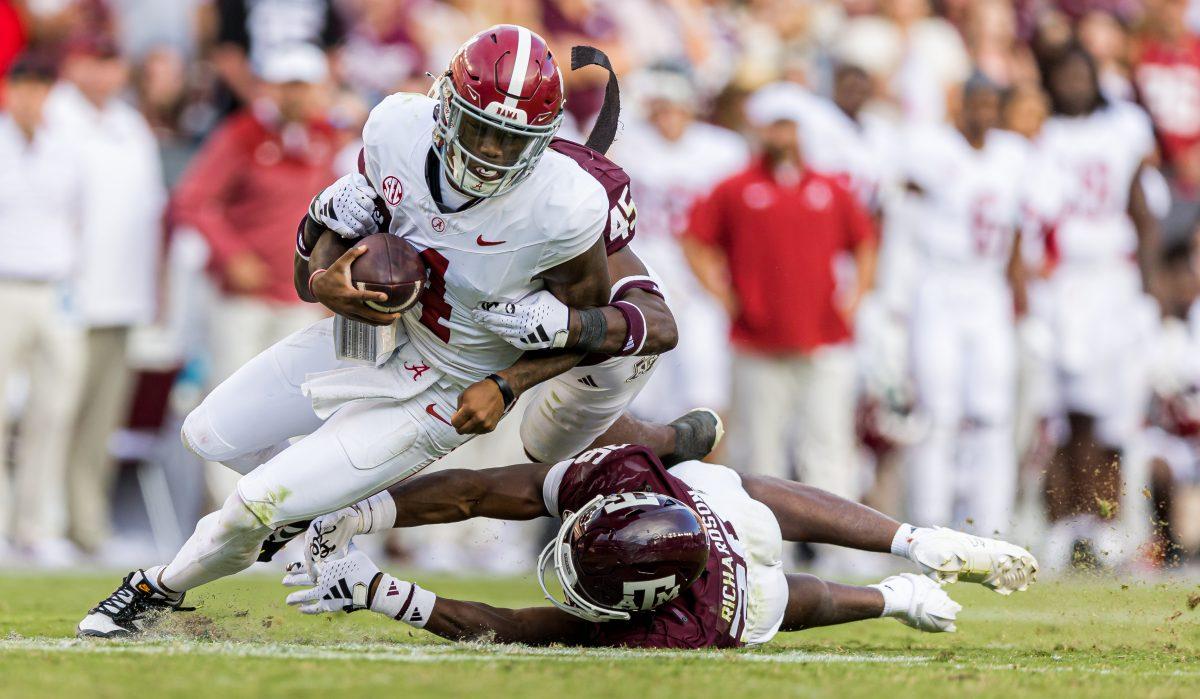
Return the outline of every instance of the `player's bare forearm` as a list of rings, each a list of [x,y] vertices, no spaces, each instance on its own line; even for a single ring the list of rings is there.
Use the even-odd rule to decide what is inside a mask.
[[[525,353],[510,367],[497,373],[505,379],[512,388],[515,396],[519,398],[526,390],[576,367],[584,357],[584,353],[570,350],[544,350]]]
[[[844,585],[824,581],[812,575],[797,574],[787,576],[789,595],[780,631],[794,631],[881,617],[884,609],[883,594],[876,588]]]
[[[394,526],[398,528],[455,522],[477,517],[507,520],[528,520],[548,515],[543,502],[541,488],[550,465],[544,464],[522,464],[488,469],[452,469],[415,477],[389,488],[395,504],[397,516]]]
[[[318,303],[310,288],[309,281],[311,273],[319,269],[326,269],[350,248],[350,242],[306,216],[303,222],[303,229],[299,234],[303,236],[304,246],[312,252],[307,260],[297,252],[294,258],[294,286],[299,297],[305,302]]]
[[[538,607],[518,609],[498,608],[480,602],[462,601],[439,597],[429,620],[424,629],[443,638],[456,641],[476,641],[533,645],[563,644],[578,645],[585,643],[589,635],[590,624],[553,607]]]
[[[661,354],[674,348],[678,341],[678,332],[673,314],[662,296],[641,288],[634,287],[624,291],[618,300],[635,306],[644,320],[645,334],[641,347],[634,354],[640,356]],[[598,309],[604,314],[606,330],[602,341],[593,351],[600,354],[613,355],[621,353],[630,334],[629,324],[624,314],[614,306],[610,305]],[[626,247],[608,257],[607,269],[610,287],[614,287],[622,281],[634,277],[646,277],[650,274],[644,264],[630,248]],[[568,348],[578,341],[581,325],[580,313],[572,308],[569,326]]]
[[[767,506],[778,520],[783,538],[789,541],[832,544],[866,551],[889,552],[891,544],[900,523],[867,506],[841,498],[826,491],[796,482],[768,476],[744,474],[742,478],[743,486],[751,497]]]

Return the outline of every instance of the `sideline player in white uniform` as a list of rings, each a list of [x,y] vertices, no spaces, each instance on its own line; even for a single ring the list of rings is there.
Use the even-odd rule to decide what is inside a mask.
[[[958,607],[938,585],[956,580],[980,583],[1002,594],[1025,589],[1036,577],[1037,562],[1027,551],[1011,544],[941,528],[920,528],[900,523],[866,507],[801,483],[737,472],[723,466],[690,460],[668,469],[645,446],[608,445],[554,465],[526,464],[481,470],[449,471],[418,477],[376,497],[315,521],[307,533],[308,572],[296,565],[284,584],[315,587],[288,595],[288,603],[307,613],[369,609],[453,640],[480,640],[507,643],[689,648],[735,647],[765,643],[779,632],[888,616],[924,631],[953,631]],[[383,573],[349,542],[357,534],[483,517],[526,520],[549,515],[563,519],[556,536],[543,550],[536,573],[552,606],[510,610],[445,598]],[[826,582],[810,575],[788,575],[781,560],[783,541],[816,541],[869,551],[889,552],[918,564],[925,575],[893,575],[877,585],[861,587]],[[566,601],[556,599],[547,591],[545,579],[552,571],[560,584]]]
[[[633,405],[634,412],[646,418],[665,421],[699,404],[721,411],[727,406],[730,356],[725,338],[729,330],[725,311],[700,286],[685,259],[679,241],[691,206],[718,182],[744,166],[750,156],[744,139],[734,132],[695,120],[698,99],[691,78],[680,70],[652,69],[637,77],[638,95],[644,102],[644,117],[630,122],[613,149],[612,156],[630,176],[633,195],[638,204],[639,235],[633,245],[639,255],[660,278],[677,320],[680,341],[677,349],[659,358],[654,375]]]
[[[1098,530],[1101,504],[1120,502],[1120,454],[1144,418],[1148,399],[1145,347],[1157,317],[1155,305],[1145,292],[1155,281],[1158,231],[1138,175],[1155,148],[1149,117],[1133,104],[1107,100],[1099,90],[1096,70],[1090,55],[1074,46],[1049,67],[1045,76],[1054,111],[1037,140],[1040,159],[1061,185],[1057,210],[1039,213],[1051,223],[1045,244],[1052,268],[1043,293],[1033,297],[1032,311],[1044,319],[1054,336],[1055,403],[1052,416],[1064,420],[1066,433],[1046,478],[1048,517],[1056,523],[1049,538],[1049,566],[1062,566],[1074,548],[1085,554]]]
[[[916,126],[906,139],[906,184],[919,217],[912,235],[920,259],[911,319],[911,362],[919,403],[930,422],[928,434],[912,448],[907,497],[909,517],[926,521],[970,523],[974,531],[987,535],[1010,530],[1017,481],[1013,418],[1016,390],[1016,343],[1014,331],[1014,296],[1024,298],[1018,242],[1029,149],[1022,137],[999,129],[1000,91],[980,75],[964,85],[953,123]]]
[[[79,634],[107,637],[137,633],[149,609],[179,607],[187,590],[247,568],[272,530],[346,506],[408,477],[494,424],[519,391],[576,365],[587,351],[611,355],[645,350],[643,310],[611,305],[605,245],[632,202],[615,211],[602,181],[577,159],[548,148],[563,115],[562,75],[541,38],[521,26],[501,25],[481,32],[465,44],[434,88],[435,99],[412,94],[394,94],[374,109],[366,125],[359,173],[371,184],[370,192],[334,186],[316,208],[345,208],[350,198],[360,196],[358,212],[370,220],[375,196],[386,204],[390,230],[419,249],[431,275],[419,307],[401,316],[369,309],[363,301],[384,299],[349,284],[349,265],[364,249],[307,219],[298,236],[302,295],[346,316],[376,324],[400,323],[399,347],[378,366],[356,366],[337,360],[332,349],[332,321],[322,321],[276,344],[230,377],[186,420],[182,435],[193,451],[245,474],[220,511],[207,515],[170,564],[133,572],[79,624]],[[574,350],[543,360],[520,358],[521,351],[479,320],[481,304],[516,303],[544,288],[564,302],[587,310],[568,312],[567,322],[551,328],[552,345]],[[308,435],[289,447],[289,437]]]

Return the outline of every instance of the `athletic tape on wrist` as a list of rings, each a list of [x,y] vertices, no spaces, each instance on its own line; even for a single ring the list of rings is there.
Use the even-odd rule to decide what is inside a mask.
[[[616,301],[611,305],[618,310],[626,320],[627,326],[626,336],[621,349],[616,354],[620,356],[636,355],[642,350],[647,334],[647,329],[644,314],[636,305],[626,301]]]
[[[607,331],[607,321],[601,309],[597,308],[590,308],[578,311],[580,322],[580,333],[574,347],[585,352],[594,352],[603,344]]]
[[[361,523],[358,534],[367,534],[385,531],[394,527],[397,513],[394,499],[390,493],[385,490],[370,497],[354,506],[359,510]]]

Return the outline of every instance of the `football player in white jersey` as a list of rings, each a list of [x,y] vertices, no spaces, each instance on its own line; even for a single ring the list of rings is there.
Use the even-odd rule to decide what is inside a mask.
[[[728,334],[728,321],[724,310],[700,287],[684,257],[678,240],[685,226],[687,214],[696,199],[707,194],[716,183],[744,166],[749,156],[747,142],[737,133],[695,120],[699,100],[690,77],[681,70],[662,67],[649,70],[634,79],[644,108],[641,118],[631,119],[611,153],[629,175],[638,210],[639,234],[633,245],[639,255],[660,277],[677,319],[680,340],[678,348],[658,360],[654,375],[634,403],[634,412],[647,418],[667,420],[698,404],[722,411],[728,402],[729,349],[720,339]]]
[[[951,108],[953,123],[916,126],[905,140],[904,175],[920,221],[912,234],[919,256],[920,281],[916,285],[911,318],[912,370],[921,407],[930,420],[929,432],[911,451],[911,477],[907,479],[909,517],[963,524],[987,535],[1010,530],[1017,478],[1012,416],[1016,397],[1015,369],[1014,296],[1023,300],[1024,286],[1017,243],[1029,146],[1019,135],[999,130],[1000,92],[984,76],[975,76],[962,87],[958,109]]]
[[[306,218],[298,232],[297,291],[345,316],[377,325],[399,323],[398,347],[377,366],[357,366],[338,359],[333,351],[332,320],[319,322],[268,349],[219,386],[184,422],[183,439],[196,453],[245,474],[219,511],[205,516],[171,563],[130,573],[114,593],[93,608],[78,626],[80,635],[111,637],[138,633],[151,609],[179,609],[185,591],[248,567],[272,531],[344,507],[410,476],[495,423],[521,391],[577,365],[585,354],[632,355],[667,350],[674,337],[646,329],[674,324],[638,265],[621,286],[642,297],[613,300],[606,248],[619,247],[635,214],[627,189],[611,193],[602,181],[620,168],[578,144],[550,148],[563,113],[562,75],[543,40],[525,27],[499,25],[470,38],[428,96],[395,94],[374,108],[365,128],[359,170],[322,193],[312,208],[325,226]],[[363,305],[382,296],[352,287],[348,267],[362,251],[350,226],[327,228],[331,220],[381,223],[419,249],[431,276],[417,308],[406,314],[387,314]],[[522,350],[544,347],[570,350],[543,358],[521,357]],[[507,334],[532,323],[532,338],[522,341]],[[488,314],[492,304],[512,304],[513,314]],[[543,291],[558,298],[557,306],[538,295]],[[385,216],[374,207],[376,198],[386,206]]]
[[[1051,171],[1061,193],[1054,210],[1038,212],[1048,223],[1045,245],[1050,266],[1049,278],[1030,309],[1050,327],[1054,337],[1055,417],[1061,420],[1066,432],[1046,480],[1048,514],[1054,525],[1047,545],[1058,552],[1048,556],[1051,567],[1064,564],[1073,547],[1083,553],[1100,527],[1099,514],[1120,500],[1120,459],[1122,450],[1145,416],[1148,398],[1144,345],[1157,320],[1157,308],[1147,292],[1155,281],[1158,230],[1139,177],[1156,146],[1147,114],[1133,104],[1107,100],[1100,91],[1094,62],[1082,48],[1071,46],[1048,67],[1044,77],[1054,110],[1037,140],[1040,159]]]

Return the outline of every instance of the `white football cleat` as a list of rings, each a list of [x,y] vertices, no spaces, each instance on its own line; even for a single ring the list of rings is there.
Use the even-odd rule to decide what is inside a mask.
[[[1039,566],[1036,558],[1028,551],[1011,543],[972,535],[942,527],[917,529],[909,546],[909,559],[921,566],[924,573],[940,583],[961,581],[979,583],[1003,595],[1008,595],[1015,591],[1025,591],[1030,583],[1035,582]]]
[[[890,616],[911,627],[926,632],[956,632],[955,622],[957,613],[962,610],[961,605],[951,599],[937,582],[926,576],[909,573],[888,577],[880,583],[869,586],[880,590],[885,600],[884,616]]]

